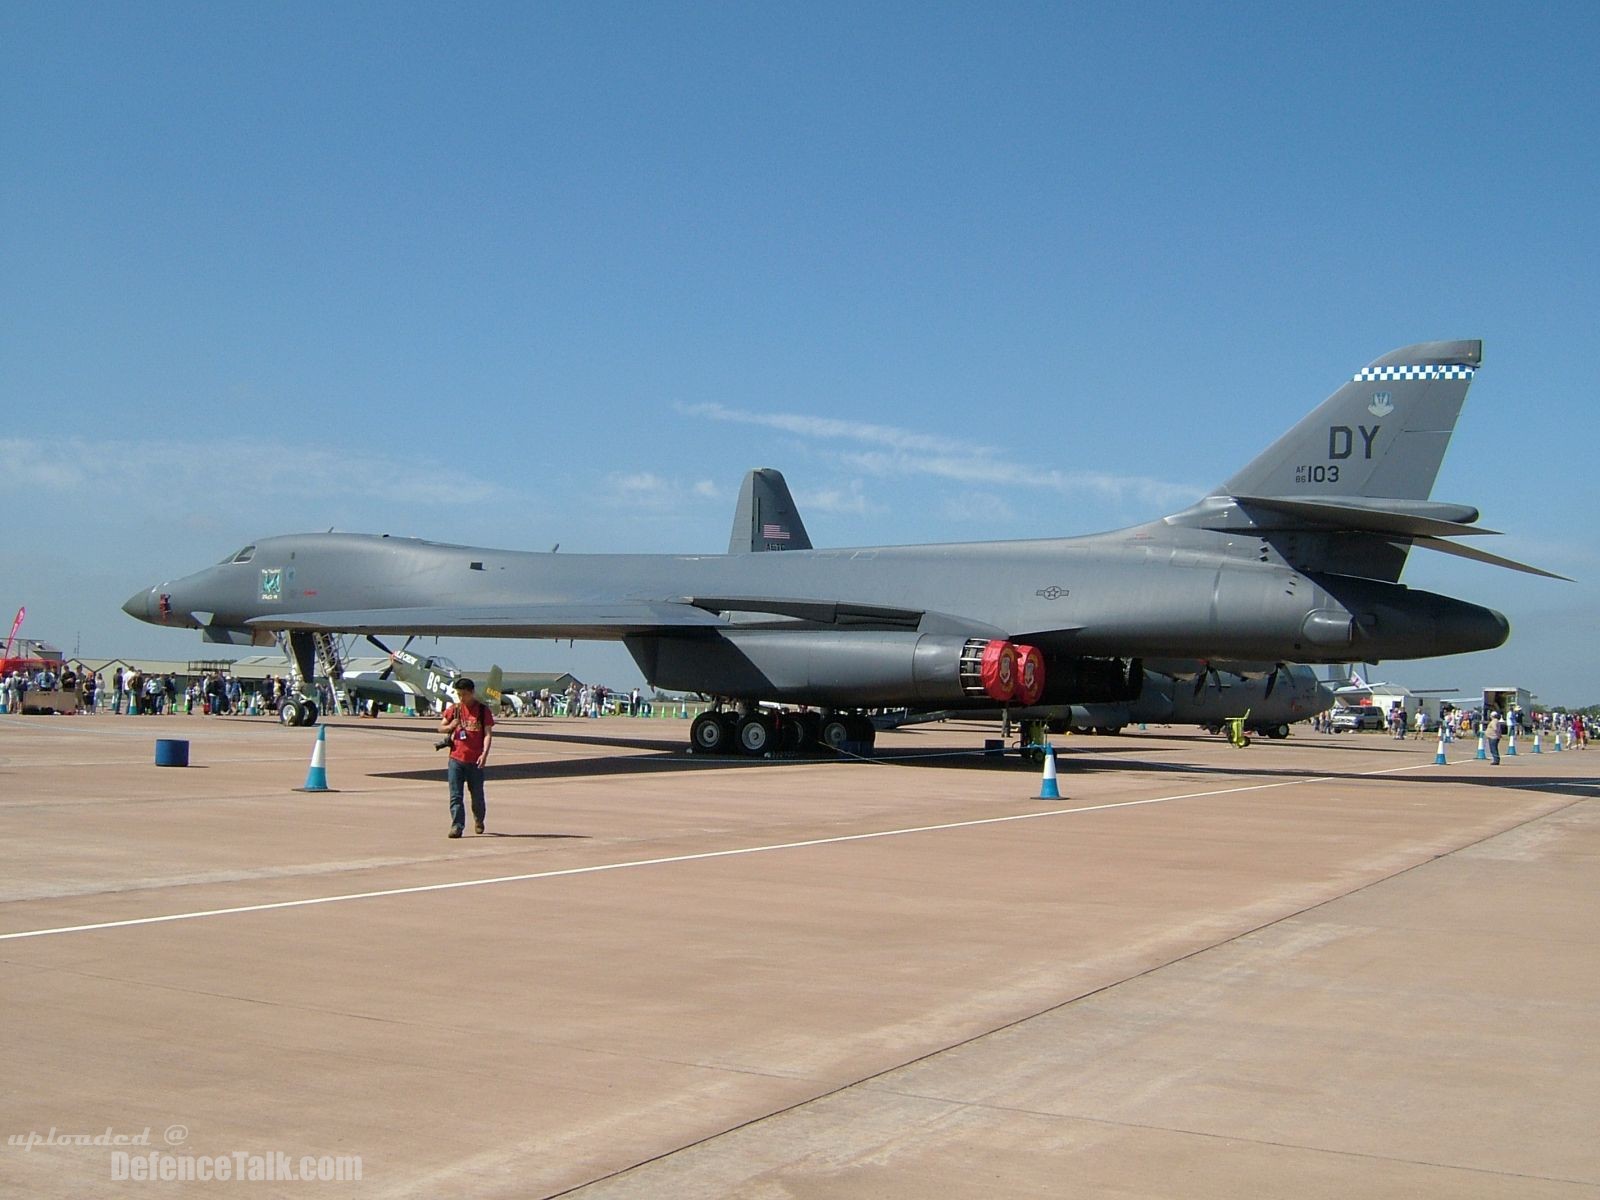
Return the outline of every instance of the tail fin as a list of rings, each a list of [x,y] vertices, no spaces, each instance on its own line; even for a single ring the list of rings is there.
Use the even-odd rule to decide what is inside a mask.
[[[742,485],[729,544],[729,554],[783,550],[810,550],[812,546],[782,473],[774,469],[762,468],[749,471]]]
[[[1427,500],[1467,391],[1482,358],[1481,340],[1422,343],[1390,352],[1367,366],[1264,452],[1211,494],[1222,496],[1300,497],[1365,497],[1410,500]]]
[[[1435,502],[1428,499],[1471,380],[1481,361],[1481,341],[1423,343],[1391,352],[1366,367],[1248,465],[1192,508],[1165,518],[1167,524],[1258,536],[1294,568],[1397,582],[1412,545],[1558,580],[1565,577],[1445,539],[1463,535],[1487,535],[1496,532],[1476,525],[1479,510],[1469,505]]]

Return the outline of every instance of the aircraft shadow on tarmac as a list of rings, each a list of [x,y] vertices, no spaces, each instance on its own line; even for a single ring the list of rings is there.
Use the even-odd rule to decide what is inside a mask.
[[[592,746],[601,753],[591,757],[493,763],[489,769],[492,780],[515,781],[613,777],[685,771],[751,769],[786,765],[843,766],[865,762],[876,765],[947,770],[1003,771],[1021,776],[1037,775],[1039,767],[1008,755],[1001,761],[979,749],[951,748],[944,738],[938,748],[893,750],[863,760],[852,756],[755,758],[690,755],[683,749],[664,747],[659,740],[552,732],[501,730],[496,739]],[[1136,771],[1200,779],[1219,778],[1297,779],[1311,777],[1358,782],[1374,778],[1370,771],[1309,771],[1274,765],[1269,755],[1294,743],[1255,745],[1220,764],[1199,764],[1156,757],[1180,753],[1190,744],[1217,745],[1214,735],[1161,734],[1107,744],[1111,739],[1066,739],[1058,745],[1058,765],[1064,779],[1076,774]],[[1407,774],[1404,778],[1428,785],[1522,787],[1585,798],[1597,795],[1596,783],[1589,779],[1525,775],[1486,764],[1482,776]],[[1347,742],[1322,742],[1317,749],[1403,754],[1412,766],[1418,754],[1405,742],[1352,739]],[[443,762],[423,768],[371,773],[372,777],[418,781],[437,780],[443,773]],[[625,749],[645,752],[620,756],[605,752]]]

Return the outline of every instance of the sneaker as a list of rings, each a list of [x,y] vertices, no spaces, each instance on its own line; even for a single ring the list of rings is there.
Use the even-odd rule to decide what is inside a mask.
[[[477,820],[474,825],[475,833],[480,835],[485,832],[484,822],[481,820]]]
[[[463,836],[463,831],[461,827],[452,827],[449,832],[448,837],[451,838],[459,838]]]

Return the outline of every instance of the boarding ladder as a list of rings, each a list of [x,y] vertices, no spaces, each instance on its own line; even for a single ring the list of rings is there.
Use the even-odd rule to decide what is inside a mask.
[[[345,666],[343,653],[337,635],[329,632],[317,632],[313,635],[317,658],[335,700],[349,712],[349,702],[342,685]]]

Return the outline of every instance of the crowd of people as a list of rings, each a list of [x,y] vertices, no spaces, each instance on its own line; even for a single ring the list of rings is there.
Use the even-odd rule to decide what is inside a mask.
[[[604,685],[582,684],[573,680],[564,693],[542,689],[537,694],[527,693],[521,695],[522,711],[528,715],[542,716],[559,715],[594,718],[610,713],[634,716],[649,715],[650,703],[642,697],[641,690],[635,686],[630,693],[614,691]]]
[[[76,670],[64,663],[58,672],[49,666],[33,671],[13,671],[0,680],[0,712],[19,713],[30,707],[48,707],[55,711],[88,714],[139,715],[188,714],[275,713],[291,687],[287,678],[270,676],[260,681],[244,681],[218,671],[193,679],[182,679],[174,672],[158,673],[120,667],[108,674]]]
[[[26,707],[44,707],[41,701],[48,694],[52,710],[88,714],[104,712],[116,715],[157,715],[183,713],[259,715],[275,713],[295,692],[288,676],[268,676],[259,681],[243,680],[219,671],[188,680],[173,672],[157,673],[119,666],[109,673],[80,672],[63,663],[58,672],[48,666],[35,671],[13,671],[0,680],[0,712],[19,713]],[[650,715],[651,704],[637,687],[628,692],[572,681],[564,692],[547,689],[518,693],[509,707],[521,715],[597,717],[614,713],[633,716]],[[338,711],[335,693],[319,680],[316,697],[323,712]]]
[[[1529,713],[1514,705],[1509,711],[1503,713],[1493,710],[1457,710],[1445,716],[1453,735],[1459,737],[1475,736],[1487,732],[1492,722],[1499,721],[1504,735],[1530,736],[1537,734],[1553,738],[1560,735],[1564,742],[1578,748],[1586,748],[1590,734],[1600,728],[1600,718],[1573,713],[1540,711]]]
[[[1448,708],[1435,720],[1420,706],[1409,713],[1398,699],[1383,714],[1384,727],[1392,737],[1399,739],[1437,735],[1442,724],[1452,737],[1475,738],[1481,733],[1487,735],[1494,722],[1500,723],[1501,736],[1517,735],[1531,736],[1537,733],[1550,738],[1560,736],[1565,744],[1585,749],[1590,736],[1600,731],[1600,717],[1563,712],[1538,711],[1530,713],[1515,706],[1505,713],[1494,710]],[[1317,732],[1332,732],[1332,709],[1313,717],[1312,726]]]

